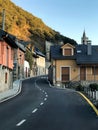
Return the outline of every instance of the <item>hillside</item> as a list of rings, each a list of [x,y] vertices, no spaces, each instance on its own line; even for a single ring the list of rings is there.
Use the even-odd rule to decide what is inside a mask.
[[[76,43],[73,39],[66,37],[62,35],[58,32],[52,29],[45,24],[44,23],[43,21],[32,14],[15,5],[14,3],[9,0],[0,0],[0,28],[2,28],[2,10],[5,9],[5,31],[6,31],[16,36],[20,39],[22,39],[26,41],[31,41],[33,45],[34,44],[44,52],[44,50],[45,40],[52,41],[50,42],[58,43],[62,41],[65,43],[69,42],[69,43],[73,44],[77,44]]]

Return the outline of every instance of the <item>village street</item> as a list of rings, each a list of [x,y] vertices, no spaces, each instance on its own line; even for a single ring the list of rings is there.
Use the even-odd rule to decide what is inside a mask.
[[[39,78],[34,78],[28,79],[23,81],[22,92],[17,96],[12,99],[9,100],[0,104],[0,130],[97,130],[98,128],[98,118],[93,110],[90,105],[86,102],[84,98],[79,95],[78,93],[73,90],[65,89],[58,89],[50,86],[46,78],[44,77],[37,77]]]

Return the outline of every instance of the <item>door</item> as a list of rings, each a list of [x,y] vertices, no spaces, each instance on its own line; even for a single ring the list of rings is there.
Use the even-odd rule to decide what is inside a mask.
[[[86,67],[80,67],[80,80],[86,80]]]
[[[62,81],[69,81],[70,78],[68,77],[70,76],[69,73],[69,69],[70,71],[69,67],[62,67],[61,69],[61,73]]]

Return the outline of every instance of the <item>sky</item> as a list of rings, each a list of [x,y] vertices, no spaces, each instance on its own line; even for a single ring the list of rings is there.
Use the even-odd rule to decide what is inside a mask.
[[[61,34],[65,36],[75,40],[78,44],[81,44],[81,38],[83,34],[84,29],[86,33],[87,38],[88,36],[89,40],[91,40],[93,45],[98,45],[98,0],[10,0],[18,6],[27,11],[31,13],[37,17],[42,19],[42,20],[45,24]]]

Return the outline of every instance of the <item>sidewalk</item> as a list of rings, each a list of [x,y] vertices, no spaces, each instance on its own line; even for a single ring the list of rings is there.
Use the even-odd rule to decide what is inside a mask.
[[[22,80],[16,80],[18,81],[14,81],[13,84],[13,88],[8,90],[9,91],[7,91],[0,93],[0,103],[12,98],[19,94],[21,92],[21,88]]]

